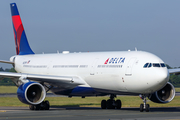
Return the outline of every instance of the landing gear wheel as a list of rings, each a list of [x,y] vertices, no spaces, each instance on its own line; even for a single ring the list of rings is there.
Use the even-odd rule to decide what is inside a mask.
[[[29,105],[30,110],[49,110],[50,106],[49,101],[43,101],[43,102],[37,105]]]
[[[122,109],[121,108],[122,105],[121,100],[119,100],[119,99],[115,101],[114,98],[117,96],[114,94],[110,94],[110,100],[109,98],[106,102],[106,100],[102,100],[101,103],[101,108],[103,109],[107,109],[105,108],[110,109],[116,109],[114,108],[118,109]]]
[[[50,106],[49,101],[45,101],[44,104],[45,102],[44,107],[44,109],[46,110],[50,110],[49,109]]]
[[[29,109],[32,110],[36,109],[35,108],[34,105],[29,105]]]
[[[40,105],[40,109],[43,110],[49,110],[50,105],[49,102],[50,101],[43,101]]]
[[[144,108],[144,105],[142,104],[140,104],[140,112],[143,112]]]
[[[106,109],[106,100],[102,100],[101,103],[101,107],[102,109]]]
[[[106,106],[107,104],[107,109],[115,109],[115,105],[114,107],[113,102],[116,102],[113,100],[109,99],[108,101],[107,99],[107,103]]]
[[[34,110],[40,110],[41,108],[40,104],[34,106]]]
[[[150,108],[150,105],[145,103],[148,103],[147,102],[147,98],[146,100],[147,95],[141,95],[142,100],[143,98],[143,102],[144,104],[141,104],[140,107],[140,112],[143,112],[144,109],[146,112],[149,112]]]
[[[150,107],[149,104],[146,104],[146,109],[145,107],[146,112],[149,112]]]
[[[121,101],[121,100],[117,99],[119,100],[116,100],[115,104],[116,102],[116,109],[121,109],[122,104]]]

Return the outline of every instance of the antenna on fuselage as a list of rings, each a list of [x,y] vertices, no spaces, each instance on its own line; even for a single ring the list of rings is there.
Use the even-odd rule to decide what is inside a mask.
[[[135,51],[138,51],[136,47],[135,46]]]

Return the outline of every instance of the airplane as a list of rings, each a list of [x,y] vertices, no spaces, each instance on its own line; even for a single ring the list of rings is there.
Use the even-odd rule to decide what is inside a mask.
[[[121,109],[122,105],[121,100],[115,100],[117,95],[134,95],[139,96],[143,99],[143,104],[140,104],[140,112],[144,111],[149,112],[150,106],[147,102],[147,98],[152,101],[156,103],[168,103],[174,99],[175,95],[175,89],[173,85],[169,82],[169,77],[172,73],[176,74],[180,74],[180,69],[167,69],[166,64],[157,56],[151,53],[143,51],[130,51],[98,52],[90,52],[70,53],[69,51],[65,51],[61,53],[47,54],[35,54],[31,48],[28,42],[23,26],[16,3],[11,3],[10,5],[12,17],[13,28],[15,41],[16,51],[16,55],[12,56],[9,61],[4,60],[0,60],[1,64],[2,63],[12,64],[17,73],[7,72],[0,72],[0,77],[5,78],[10,78],[18,88],[17,92],[17,96],[19,100],[23,103],[28,104],[30,110],[49,110],[50,106],[49,100],[44,101],[46,94],[49,90],[53,93],[57,95],[65,95],[69,97],[75,96],[79,96],[83,98],[90,96],[101,96],[110,95],[110,99],[101,101],[101,109]]]

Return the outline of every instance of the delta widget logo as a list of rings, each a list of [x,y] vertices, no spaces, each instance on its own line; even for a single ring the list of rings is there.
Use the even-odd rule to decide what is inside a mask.
[[[113,64],[124,63],[125,59],[126,58],[123,57],[119,58],[109,58],[103,63],[106,64]]]

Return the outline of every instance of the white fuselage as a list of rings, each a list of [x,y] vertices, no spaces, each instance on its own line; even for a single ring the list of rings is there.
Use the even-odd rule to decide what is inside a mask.
[[[11,59],[12,62],[15,56],[15,69],[17,72],[23,73],[40,74],[45,75],[68,76],[78,76],[86,82],[86,85],[82,85],[85,87],[89,87],[106,90],[120,92],[139,93],[144,94],[148,93],[152,93],[162,88],[167,83],[169,79],[169,75],[168,71],[166,67],[152,67],[154,66],[144,68],[143,66],[147,63],[164,63],[160,58],[152,54],[147,52],[137,51],[124,51],[120,52],[88,52],[84,53],[50,54],[43,54],[23,55],[14,56]]]

